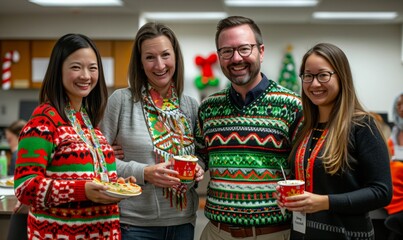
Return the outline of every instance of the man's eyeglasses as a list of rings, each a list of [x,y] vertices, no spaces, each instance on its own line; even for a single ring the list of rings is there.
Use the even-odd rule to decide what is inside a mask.
[[[335,72],[325,71],[324,72],[320,72],[316,74],[306,73],[300,75],[301,80],[305,83],[309,83],[313,82],[314,78],[316,77],[317,80],[321,83],[325,83],[329,81],[330,81],[331,77],[335,74]]]
[[[236,47],[224,47],[217,50],[218,53],[220,57],[227,60],[232,58],[236,49],[239,55],[243,57],[247,57],[251,55],[252,51],[254,46],[257,46],[257,44],[246,44]]]

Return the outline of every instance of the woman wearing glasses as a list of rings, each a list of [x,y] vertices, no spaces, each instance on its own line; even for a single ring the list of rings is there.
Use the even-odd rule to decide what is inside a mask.
[[[304,116],[305,120],[299,137],[296,141],[290,156],[293,174],[296,179],[305,180],[305,194],[288,197],[285,204],[279,202],[279,205],[293,211],[294,217],[291,239],[375,239],[374,230],[368,212],[385,206],[391,201],[392,191],[388,150],[379,128],[371,115],[363,109],[357,98],[355,91],[351,72],[348,60],[343,51],[333,44],[321,43],[315,46],[304,55],[300,69],[303,88],[302,97]],[[300,223],[300,228],[295,224]]]

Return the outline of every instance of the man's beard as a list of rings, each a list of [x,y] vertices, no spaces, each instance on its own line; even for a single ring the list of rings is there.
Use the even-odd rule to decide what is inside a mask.
[[[230,69],[233,65],[229,66],[228,66],[225,72],[223,71],[228,79],[234,84],[238,86],[244,86],[248,84],[256,78],[256,77],[260,72],[260,66],[252,66],[255,71],[249,71],[246,75],[240,76],[235,76],[232,74]],[[247,68],[250,70],[251,69],[251,65],[249,63]]]

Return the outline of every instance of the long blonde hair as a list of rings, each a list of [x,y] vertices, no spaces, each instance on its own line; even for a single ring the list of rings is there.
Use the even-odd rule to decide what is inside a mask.
[[[363,125],[363,119],[367,116],[372,117],[369,113],[364,110],[357,97],[354,87],[352,75],[348,59],[343,51],[335,45],[327,43],[319,43],[312,48],[304,55],[300,69],[300,74],[304,73],[305,69],[305,64],[308,57],[313,54],[323,57],[333,68],[337,75],[340,87],[340,91],[337,96],[326,127],[329,129],[323,152],[321,156],[326,172],[332,175],[351,167],[348,161],[348,146],[351,144],[349,135],[353,125]],[[319,117],[319,113],[318,106],[313,103],[302,90],[301,96],[303,105],[304,119],[303,126],[294,145],[293,152],[290,156],[293,156],[296,150],[304,138],[317,124]]]

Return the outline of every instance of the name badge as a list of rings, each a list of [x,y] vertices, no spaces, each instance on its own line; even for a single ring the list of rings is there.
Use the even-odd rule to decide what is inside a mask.
[[[306,214],[301,212],[296,212],[294,211],[292,212],[293,216],[293,221],[292,219],[293,225],[293,230],[301,233],[305,234],[306,226]]]

